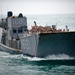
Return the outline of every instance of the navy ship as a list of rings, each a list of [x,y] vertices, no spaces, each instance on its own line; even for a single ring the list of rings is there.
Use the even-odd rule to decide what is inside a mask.
[[[36,22],[34,21],[35,26],[33,26],[31,30],[28,30],[27,25],[27,19],[26,17],[22,17],[24,16],[20,13],[18,17],[12,16],[12,12],[10,12],[12,11],[8,12],[8,16],[6,20],[6,25],[2,28],[0,28],[1,32],[0,30],[0,50],[5,51],[7,51],[11,53],[23,53],[23,54],[35,57],[45,57],[49,55],[56,54],[54,55],[60,54],[64,54],[69,55],[75,57],[75,32],[73,31],[69,31],[68,27],[66,25],[66,30],[60,30],[62,29],[57,30],[55,25],[52,25],[52,27],[48,26],[45,27],[41,26],[37,26]]]

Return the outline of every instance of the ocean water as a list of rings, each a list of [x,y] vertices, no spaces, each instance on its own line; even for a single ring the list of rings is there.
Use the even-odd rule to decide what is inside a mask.
[[[74,58],[64,54],[60,55],[61,54],[57,55],[51,55],[47,57],[43,58],[31,57],[26,56],[22,54],[18,54],[14,55],[16,54],[10,55],[12,54],[5,52],[1,52],[0,50],[0,75],[75,75],[75,62]]]
[[[40,25],[43,26],[49,26],[56,25],[57,27],[57,29],[65,29],[66,24],[67,25],[70,31],[75,31],[75,14],[47,14],[49,15],[45,14],[46,15],[42,14],[43,15],[39,14],[41,15],[25,15],[27,18],[28,24],[29,29],[30,28],[32,28],[30,27],[34,25],[34,21],[36,21],[37,25],[40,26]]]
[[[40,26],[40,25],[43,26],[49,26],[56,25],[57,27],[57,29],[65,29],[66,24],[67,25],[70,31],[75,31],[75,14],[32,14],[28,15],[30,14],[26,15],[28,14],[24,14],[22,15],[27,17],[27,25],[30,30],[31,28],[34,24],[34,21],[36,21],[37,25]],[[6,18],[6,15],[2,15],[2,18]],[[1,19],[1,14],[0,16],[0,21]]]
[[[71,57],[71,56],[65,54],[51,55],[48,56],[44,58],[31,57],[21,54],[11,54],[7,52],[4,52],[0,51],[0,75],[75,75],[75,57]],[[31,28],[32,25],[33,27],[34,23],[33,21],[36,21],[37,25],[47,26],[47,25],[49,26],[57,24],[57,28],[60,29],[65,29],[65,26],[66,24],[71,31],[75,31],[75,14],[65,14],[63,15],[25,15],[27,18],[28,27]]]

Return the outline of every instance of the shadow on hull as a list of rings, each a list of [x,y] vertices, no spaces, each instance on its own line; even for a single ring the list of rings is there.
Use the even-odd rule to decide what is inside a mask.
[[[54,54],[56,55],[59,54],[65,54],[71,56],[75,56],[75,32],[64,32],[60,33],[42,33],[38,36],[40,36],[39,39],[38,47],[36,55],[39,57],[43,57]]]

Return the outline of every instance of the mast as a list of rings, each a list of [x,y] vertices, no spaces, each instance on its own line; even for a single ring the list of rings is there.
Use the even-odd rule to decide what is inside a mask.
[[[1,20],[2,18],[2,7],[1,9]]]

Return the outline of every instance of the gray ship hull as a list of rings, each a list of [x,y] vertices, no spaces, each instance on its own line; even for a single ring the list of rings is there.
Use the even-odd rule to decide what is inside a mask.
[[[1,43],[0,44],[0,51],[5,52],[7,52],[11,54],[21,54],[22,53],[21,50],[15,49],[7,46]]]
[[[42,57],[46,57],[46,56],[55,54],[56,55],[61,54],[65,54],[70,56],[75,57],[75,32],[62,32],[60,33],[44,33],[29,35],[29,34],[26,36],[21,38],[21,50],[16,50],[18,49],[11,48],[0,43],[0,50],[12,53],[12,54],[17,53],[21,53],[31,56]]]
[[[36,56],[40,57],[44,57],[49,55],[56,54],[56,55],[59,54],[66,54],[71,56],[75,56],[75,32],[64,32],[60,33],[43,33],[38,36],[40,36],[39,39],[38,48],[36,54]]]
[[[75,57],[75,32],[63,32],[59,33],[41,33],[37,35],[32,35],[24,37],[21,39],[21,47],[22,53],[32,56],[41,57],[46,57],[46,56],[55,54],[56,55],[60,54],[64,54]]]

